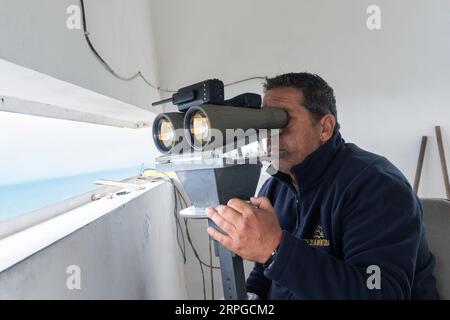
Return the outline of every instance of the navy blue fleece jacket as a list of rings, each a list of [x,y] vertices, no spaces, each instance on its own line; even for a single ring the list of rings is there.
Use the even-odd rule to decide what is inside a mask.
[[[291,177],[280,172],[269,178],[263,186],[259,195],[268,197],[275,208],[283,231],[277,254],[272,264],[265,270],[261,264],[256,263],[247,281],[247,289],[265,299],[439,299],[432,273],[436,261],[428,249],[422,217],[422,208],[419,200],[400,171],[385,158],[368,152],[344,141],[339,133],[335,133],[332,138],[291,170],[297,185],[297,189],[292,183]],[[373,265],[379,267],[381,288],[368,289],[367,280],[375,271],[366,268]],[[369,282],[375,284],[372,277]]]

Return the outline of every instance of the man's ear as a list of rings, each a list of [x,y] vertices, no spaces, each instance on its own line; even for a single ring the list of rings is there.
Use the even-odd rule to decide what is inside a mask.
[[[336,119],[332,114],[328,114],[324,116],[323,116],[320,121],[321,127],[321,133],[320,137],[323,144],[326,142],[332,137],[336,123]]]

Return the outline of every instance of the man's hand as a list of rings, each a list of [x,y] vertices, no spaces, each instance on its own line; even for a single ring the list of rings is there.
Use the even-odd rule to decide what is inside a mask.
[[[232,199],[228,201],[227,205],[220,205],[214,209],[210,208],[206,209],[207,216],[217,224],[220,228],[226,232],[226,235],[211,227],[208,228],[209,235],[222,244],[222,245],[245,259],[261,263],[265,263],[280,242],[282,233],[276,213],[269,200],[265,197],[251,198],[251,205],[239,199]]]

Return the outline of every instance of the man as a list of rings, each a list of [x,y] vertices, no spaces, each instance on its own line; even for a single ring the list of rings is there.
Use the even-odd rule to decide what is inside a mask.
[[[333,89],[319,76],[307,73],[290,73],[267,80],[263,105],[285,109],[289,115],[289,123],[281,132],[279,138],[279,171],[264,184],[258,198],[252,198],[250,204],[238,199],[232,199],[226,204],[207,211],[209,217],[225,231],[226,235],[212,228],[208,228],[208,233],[222,244],[242,257],[257,262],[247,281],[247,290],[264,299],[439,299],[432,273],[436,262],[427,245],[420,202],[401,172],[385,158],[365,151],[353,144],[345,143],[340,134]]]

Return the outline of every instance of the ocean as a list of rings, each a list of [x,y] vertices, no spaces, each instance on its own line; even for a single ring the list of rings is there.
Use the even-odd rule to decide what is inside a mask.
[[[132,168],[123,168],[114,170],[102,171],[79,175],[63,177],[17,184],[0,186],[0,222],[10,219],[24,213],[45,207],[61,201],[96,189],[102,187],[94,184],[94,181],[99,179],[120,180],[140,174],[140,168],[134,167]]]

